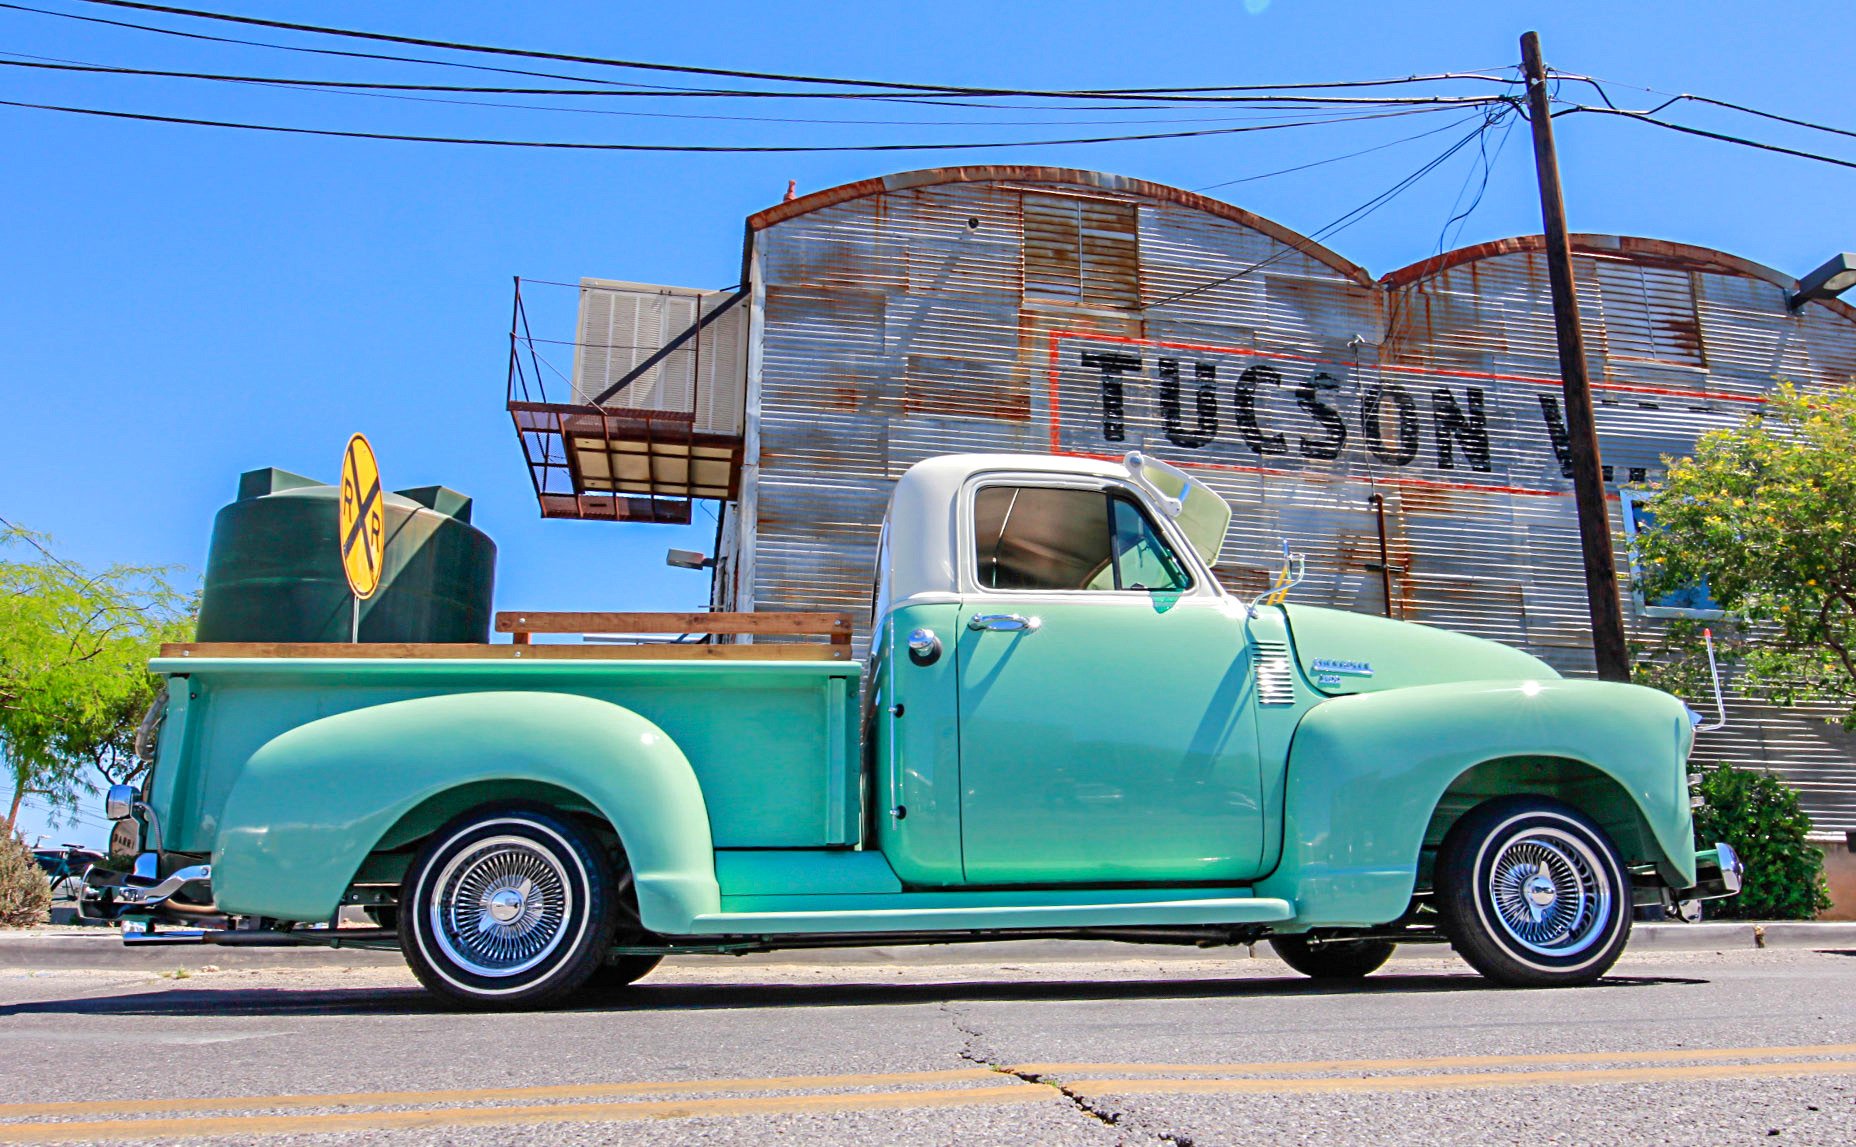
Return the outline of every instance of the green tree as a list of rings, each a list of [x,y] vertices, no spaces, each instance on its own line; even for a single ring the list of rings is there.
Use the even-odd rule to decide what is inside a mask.
[[[55,808],[69,809],[99,785],[129,781],[142,767],[133,754],[134,730],[160,685],[145,666],[163,641],[186,640],[192,626],[190,600],[168,584],[169,569],[117,565],[90,573],[54,556],[39,537],[10,527],[0,535],[0,754],[13,790],[0,832],[10,831],[26,796],[36,796]]]
[[[1701,582],[1733,621],[1716,627],[1725,653],[1743,669],[1745,683],[1779,704],[1815,699],[1836,705],[1844,725],[1856,725],[1856,477],[1856,386],[1807,395],[1783,383],[1762,408],[1736,427],[1704,434],[1691,458],[1669,461],[1666,478],[1649,504],[1656,526],[1636,539],[1648,598]],[[1662,671],[1679,681],[1685,668],[1678,659]],[[1690,635],[1671,635],[1692,654]]]

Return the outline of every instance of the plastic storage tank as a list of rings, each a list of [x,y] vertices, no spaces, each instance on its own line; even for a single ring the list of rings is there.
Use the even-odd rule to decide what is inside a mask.
[[[200,642],[348,642],[351,638],[352,597],[340,563],[337,538],[339,487],[276,469],[248,471],[240,477],[238,500],[222,508],[216,516],[206,568],[197,635]],[[490,625],[496,547],[486,534],[470,525],[471,499],[449,488],[433,486],[398,491],[385,496],[385,550],[381,584],[361,606],[359,635],[362,642],[487,642]]]

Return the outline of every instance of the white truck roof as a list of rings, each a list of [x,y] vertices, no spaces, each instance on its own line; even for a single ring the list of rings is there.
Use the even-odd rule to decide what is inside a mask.
[[[1074,475],[1128,481],[1129,471],[1124,463],[1042,454],[997,454],[947,454],[916,463],[899,478],[893,492],[887,522],[886,570],[892,604],[926,595],[952,596],[958,588],[958,516],[955,512],[961,490],[974,475],[995,472],[1019,472],[1047,476]]]

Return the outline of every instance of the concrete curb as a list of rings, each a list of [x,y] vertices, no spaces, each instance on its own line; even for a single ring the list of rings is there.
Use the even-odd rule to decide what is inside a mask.
[[[169,970],[182,967],[295,968],[396,966],[404,962],[397,951],[321,948],[247,948],[206,945],[127,947],[114,930],[72,928],[0,933],[0,970],[129,969]],[[1253,953],[1243,947],[1211,949],[1089,941],[1034,941],[787,951],[735,957],[691,956],[677,962],[710,964],[723,959],[759,964],[918,966],[988,964],[1170,962],[1247,957]],[[1694,924],[1636,924],[1629,949],[1636,953],[1784,949],[1856,949],[1856,923],[1776,922],[1711,922]],[[1402,958],[1442,957],[1450,952],[1442,946],[1409,945],[1397,953]],[[1258,944],[1253,954],[1261,959],[1270,955],[1268,944]]]

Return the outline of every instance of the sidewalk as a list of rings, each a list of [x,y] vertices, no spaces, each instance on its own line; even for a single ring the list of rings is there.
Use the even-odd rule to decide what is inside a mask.
[[[172,968],[210,964],[221,967],[395,966],[403,961],[398,951],[314,948],[250,948],[198,945],[127,947],[113,928],[48,926],[0,933],[0,969]],[[757,963],[837,965],[910,965],[1150,960],[1202,960],[1221,957],[1248,958],[1252,953],[1244,947],[1204,949],[1183,946],[1119,944],[1114,942],[1042,940],[1038,941],[783,951],[735,957],[693,956],[683,960],[739,959]],[[1856,923],[1774,922],[1708,922],[1693,924],[1635,924],[1631,941],[1632,951],[1721,951],[1762,947],[1774,949],[1856,949]],[[1434,945],[1409,945],[1399,950],[1401,956],[1440,956],[1444,950]],[[1268,956],[1268,944],[1255,945],[1256,957]]]

